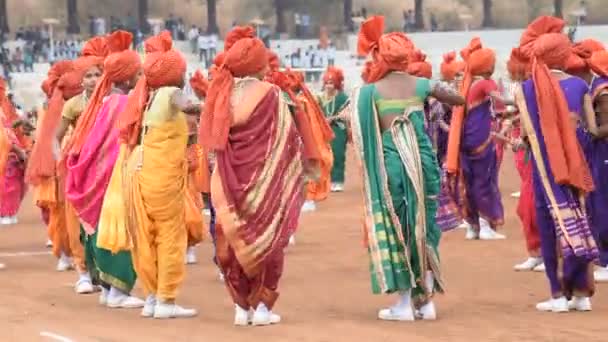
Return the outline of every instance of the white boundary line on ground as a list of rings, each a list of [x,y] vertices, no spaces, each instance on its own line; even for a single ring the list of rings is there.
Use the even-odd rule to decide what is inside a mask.
[[[52,339],[56,341],[63,342],[74,342],[74,341],[66,337],[49,332],[44,331],[39,333],[41,337],[46,337]]]
[[[33,256],[51,255],[53,253],[50,251],[35,251],[31,252],[24,252],[4,253],[0,253],[0,258],[18,257]]]

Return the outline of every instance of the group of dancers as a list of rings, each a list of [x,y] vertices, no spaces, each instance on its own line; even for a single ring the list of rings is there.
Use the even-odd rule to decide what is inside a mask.
[[[542,16],[529,25],[507,63],[513,91],[503,91],[492,78],[497,56],[476,37],[457,57],[455,52],[447,53],[441,66],[441,81],[432,81],[432,68],[425,56],[403,32],[384,33],[384,17],[375,16],[362,23],[357,53],[368,58],[362,74],[364,83],[349,96],[344,92],[344,75],[338,67],[329,67],[323,78],[323,95],[315,96],[305,84],[302,72],[281,69],[276,55],[262,44],[251,27],[235,27],[226,35],[224,48],[206,75],[198,70],[189,82],[199,101],[193,101],[184,93],[186,62],[174,48],[168,31],[147,39],[143,58],[131,48],[133,36],[123,30],[89,40],[77,60],[55,62],[42,86],[47,98],[34,130],[17,113],[1,88],[0,99],[4,129],[0,131],[0,224],[12,224],[29,185],[46,224],[59,271],[75,268],[79,276],[74,289],[79,295],[100,291],[99,303],[110,308],[140,308],[142,317],[175,318],[196,316],[197,311],[175,304],[188,264],[197,261],[193,249],[210,231],[215,249],[214,260],[235,306],[235,326],[278,324],[282,318],[272,311],[278,298],[286,248],[293,239],[301,212],[311,211],[332,192],[343,192],[347,143],[352,142],[361,171],[365,201],[364,224],[373,294],[396,294],[396,304],[378,312],[379,319],[397,321],[434,320],[437,316],[433,295],[444,290],[439,254],[441,233],[464,225],[467,240],[505,239],[497,230],[504,222],[504,211],[497,180],[504,150],[512,148],[522,181],[517,210],[525,233],[529,258],[515,269],[545,271],[550,284],[550,299],[537,305],[538,310],[556,312],[589,311],[594,290],[594,264],[596,281],[608,281],[608,232],[601,224],[608,193],[602,172],[607,166],[608,100],[608,51],[594,39],[573,43],[563,32],[564,20]],[[138,279],[147,298],[141,300],[130,293]],[[202,215],[205,207],[211,214],[208,228]]]

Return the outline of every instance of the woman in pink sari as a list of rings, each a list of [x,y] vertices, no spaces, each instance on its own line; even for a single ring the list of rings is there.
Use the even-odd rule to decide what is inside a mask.
[[[25,195],[27,188],[24,179],[26,160],[27,155],[25,151],[22,147],[10,126],[5,122],[4,130],[9,143],[10,147],[2,177],[0,177],[0,225],[9,225],[18,223],[16,216]]]

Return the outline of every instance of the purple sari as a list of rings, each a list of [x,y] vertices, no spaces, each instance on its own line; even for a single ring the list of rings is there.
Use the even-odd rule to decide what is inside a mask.
[[[592,140],[588,156],[591,172],[596,188],[596,190],[590,194],[587,200],[587,207],[591,224],[595,239],[600,251],[600,256],[599,261],[602,266],[608,266],[608,168],[608,138]],[[591,92],[594,102],[602,94],[608,93],[608,78],[604,77],[599,77],[593,80],[591,88]]]
[[[460,208],[463,212],[463,216],[470,225],[478,230],[480,217],[486,219],[494,230],[504,223],[504,211],[501,196],[498,185],[498,168],[495,143],[491,135],[492,125],[492,104],[489,98],[482,102],[469,108],[464,121],[460,154],[461,174],[458,181],[463,184],[459,187],[458,199]]]
[[[575,189],[566,185],[559,185],[555,183],[541,129],[539,113],[533,81],[526,81],[523,85],[523,91],[527,112],[522,110],[522,119],[530,121],[534,131],[534,136],[528,133],[534,161],[533,176],[537,220],[541,241],[541,249],[553,297],[578,295],[579,296],[592,296],[594,289],[592,266],[591,262],[597,258],[598,251],[594,242],[588,220],[582,207],[581,198]],[[580,115],[583,109],[583,99],[588,90],[587,86],[583,80],[573,77],[559,81],[571,112]],[[577,127],[577,135],[581,144],[587,141]]]

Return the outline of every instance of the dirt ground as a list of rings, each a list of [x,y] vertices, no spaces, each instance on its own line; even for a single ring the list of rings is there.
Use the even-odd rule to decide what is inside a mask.
[[[447,293],[436,298],[439,315],[438,322],[383,323],[376,319],[377,309],[393,303],[391,297],[371,295],[367,255],[362,243],[361,224],[362,199],[358,172],[351,157],[348,164],[348,182],[344,193],[334,195],[320,206],[317,212],[303,216],[297,238],[297,245],[289,250],[281,288],[282,294],[275,310],[283,316],[282,325],[257,328],[237,328],[232,325],[233,307],[211,261],[212,247],[208,241],[199,247],[199,264],[188,267],[188,274],[179,300],[181,304],[199,309],[200,315],[194,319],[165,321],[139,318],[139,311],[112,310],[98,306],[96,295],[76,295],[72,288],[77,274],[54,272],[55,260],[44,247],[46,236],[44,227],[30,197],[24,202],[18,226],[0,228],[0,260],[8,266],[0,274],[0,341],[50,341],[46,334],[62,335],[66,341],[147,341],[225,341],[319,341],[373,341],[476,341],[517,342],[608,341],[608,297],[605,292],[608,285],[599,285],[592,313],[553,314],[536,312],[534,304],[548,297],[548,284],[543,273],[515,273],[511,267],[525,258],[525,247],[515,209],[516,201],[508,195],[518,190],[519,180],[508,152],[501,177],[507,223],[503,230],[509,239],[495,242],[464,241],[464,231],[458,230],[445,234],[441,247],[443,269],[447,284]]]

